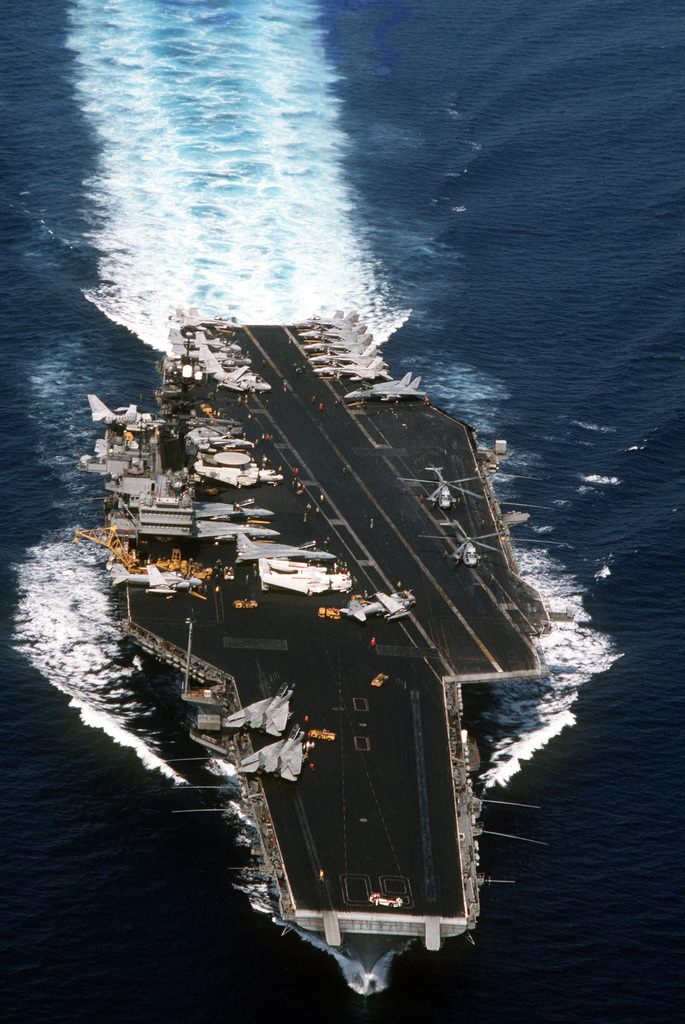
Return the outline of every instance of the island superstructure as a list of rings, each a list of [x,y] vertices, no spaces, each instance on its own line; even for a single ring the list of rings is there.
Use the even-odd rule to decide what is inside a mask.
[[[180,308],[170,319],[171,352],[160,365],[159,414],[142,413],[134,406],[114,411],[90,395],[93,417],[106,425],[106,436],[81,466],[106,478],[105,527],[79,533],[107,545],[123,630],[136,644],[182,671],[184,700],[197,709],[190,735],[210,753],[226,758],[237,768],[245,810],[256,825],[255,863],[273,882],[281,919],[373,964],[384,952],[418,936],[430,950],[475,927],[479,911],[478,847],[480,802],[473,789],[474,749],[463,722],[462,684],[538,677],[545,673],[535,639],[551,627],[545,602],[518,574],[508,528],[526,514],[502,511],[489,479],[507,450],[503,441],[481,450],[474,429],[431,404],[415,377],[393,380],[377,345],[355,312],[286,326],[247,326]]]

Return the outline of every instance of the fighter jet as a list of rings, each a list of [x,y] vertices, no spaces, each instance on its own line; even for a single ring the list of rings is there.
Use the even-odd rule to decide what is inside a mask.
[[[304,732],[295,724],[286,740],[280,740],[261,749],[241,762],[239,767],[242,772],[249,773],[263,771],[278,774],[284,779],[295,782],[300,773],[304,757],[302,742],[304,738]]]
[[[331,351],[318,355],[313,355],[309,357],[310,363],[314,366],[324,364],[332,360],[336,360],[342,363],[346,362],[363,361],[370,361],[377,357],[379,349],[379,345],[375,343],[371,343],[365,346],[359,346],[359,350],[355,349],[342,348],[338,351],[332,351],[338,346],[327,346]]]
[[[409,615],[410,609],[415,603],[415,597],[408,591],[398,591],[388,595],[378,592],[371,599],[353,598],[346,607],[339,610],[342,615],[354,618],[364,624],[369,616],[382,614],[387,620],[395,620]]]
[[[422,377],[417,377],[412,381],[411,373],[407,373],[400,381],[391,380],[385,383],[375,384],[349,393],[344,396],[345,400],[356,401],[365,401],[371,399],[378,399],[382,401],[390,401],[405,398],[426,398],[425,393],[417,391]]]
[[[331,319],[326,319],[315,315],[308,320],[297,323],[294,326],[301,329],[324,328],[334,329],[339,328],[351,327],[359,321],[359,313],[355,310],[350,311],[348,314],[344,314],[342,310],[337,310]]]
[[[115,586],[120,586],[124,584],[147,587],[150,593],[157,593],[172,594],[177,592],[194,590],[201,586],[203,581],[196,577],[184,577],[174,572],[162,571],[155,565],[148,565],[143,573],[129,573],[121,563],[117,562],[112,566],[111,573],[112,581]]]
[[[379,356],[369,361],[364,360],[357,362],[347,361],[343,362],[336,359],[326,365],[318,365],[314,367],[314,373],[322,376],[349,377],[353,380],[374,380],[378,378],[390,379],[387,365]]]
[[[345,354],[352,355],[359,354],[368,349],[379,349],[382,343],[373,341],[373,335],[367,332],[364,336],[335,339],[322,339],[316,342],[310,342],[302,347],[312,363],[315,359],[331,355]]]
[[[263,731],[274,736],[281,736],[290,716],[289,703],[293,693],[293,689],[288,689],[285,683],[279,690],[275,697],[256,702],[233,714],[222,722],[226,728],[236,729],[249,728]]]
[[[241,392],[254,391],[271,391],[271,385],[266,382],[259,375],[248,370],[247,367],[241,367],[234,370],[227,372],[216,378],[220,387]]]
[[[255,505],[253,498],[243,502],[235,503],[213,502],[195,502],[194,509],[196,519],[204,519],[223,520],[236,518],[243,519],[250,517],[269,518],[274,515],[273,511],[261,508]]]
[[[326,551],[317,550],[314,546],[314,542],[300,546],[293,546],[275,543],[257,543],[250,541],[246,534],[239,532],[237,538],[237,551],[236,564],[251,561],[256,561],[261,558],[274,559],[287,559],[311,561],[336,561],[338,557]]]
[[[149,413],[140,413],[135,405],[119,408],[115,411],[110,410],[96,395],[88,394],[88,399],[92,415],[93,422],[104,422],[107,426],[114,425],[129,428],[144,423],[151,424],[155,418]]]
[[[359,323],[350,328],[328,330],[324,329],[300,332],[300,337],[306,351],[321,346],[340,344],[344,345],[351,344],[368,343],[373,337],[364,323]]]
[[[252,538],[273,538],[279,536],[278,531],[262,526],[244,522],[239,524],[209,519],[202,519],[194,524],[192,536],[202,539],[214,539],[218,541],[231,541],[236,540],[239,534],[247,535]]]
[[[197,327],[170,328],[169,335],[172,351],[175,355],[197,357],[200,351],[193,346],[203,344],[214,351],[220,351],[231,357],[244,358],[249,365],[250,360],[243,356],[240,344],[230,341],[228,337],[222,337],[221,333],[204,325]]]
[[[239,366],[226,372],[216,357],[204,343],[198,345],[201,360],[207,372],[218,382],[219,386],[242,392],[251,390],[258,391],[270,391],[272,387],[257,374],[252,372],[245,366]]]

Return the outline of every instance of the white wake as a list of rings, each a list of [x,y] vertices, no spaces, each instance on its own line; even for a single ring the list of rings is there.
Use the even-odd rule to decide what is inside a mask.
[[[76,94],[100,145],[98,170],[84,185],[96,214],[90,238],[99,252],[100,285],[87,296],[115,322],[125,325],[154,347],[166,347],[164,323],[177,304],[196,304],[204,313],[230,315],[247,322],[278,322],[355,304],[380,339],[387,336],[407,315],[395,307],[353,212],[356,199],[342,171],[349,144],[339,124],[339,101],[335,95],[336,75],[327,63],[315,4],[306,0],[273,0],[263,5],[242,5],[223,12],[205,3],[155,6],[138,0],[75,0],[68,44],[76,56]]]

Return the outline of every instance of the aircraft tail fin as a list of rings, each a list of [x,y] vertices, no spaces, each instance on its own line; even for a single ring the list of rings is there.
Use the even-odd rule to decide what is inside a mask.
[[[165,586],[165,581],[158,567],[153,564],[149,564],[146,571],[150,582],[151,587]]]
[[[114,419],[114,414],[96,395],[88,394],[88,399],[91,410],[93,422],[99,422],[105,420],[108,418]]]

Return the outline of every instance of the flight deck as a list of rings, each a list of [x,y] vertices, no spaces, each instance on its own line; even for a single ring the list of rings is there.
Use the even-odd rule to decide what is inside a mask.
[[[191,734],[209,750],[243,765],[243,794],[260,833],[259,861],[277,885],[282,920],[321,932],[330,945],[421,936],[429,948],[474,926],[478,910],[477,801],[469,777],[469,747],[461,720],[461,683],[539,677],[543,671],[534,638],[550,627],[541,597],[517,575],[507,524],[489,482],[497,457],[479,449],[475,430],[420,398],[393,401],[349,400],[350,383],[334,372],[317,377],[297,327],[231,325],[231,337],[264,383],[264,390],[231,393],[204,376],[178,386],[167,378],[157,398],[166,418],[206,416],[206,422],[239,424],[265,482],[249,490],[200,473],[192,480],[196,500],[235,503],[251,497],[267,516],[250,520],[254,529],[273,527],[278,538],[136,536],[137,559],[163,565],[181,557],[206,576],[202,588],[168,592],[128,584],[118,590],[125,632],[146,649],[186,670],[185,698],[199,709]],[[254,769],[261,749],[268,755],[273,736],[228,727],[227,715],[291,691],[289,732],[304,755],[296,773]],[[346,592],[297,593],[278,585],[278,571],[296,573],[282,544],[307,552],[314,546],[349,584]],[[163,472],[172,473],[190,464],[173,437],[165,443]],[[379,593],[395,604],[409,594],[405,607],[393,614],[352,614],[367,607]],[[448,513],[432,498],[437,480],[457,481]],[[474,556],[470,565],[462,555],[469,542]]]

